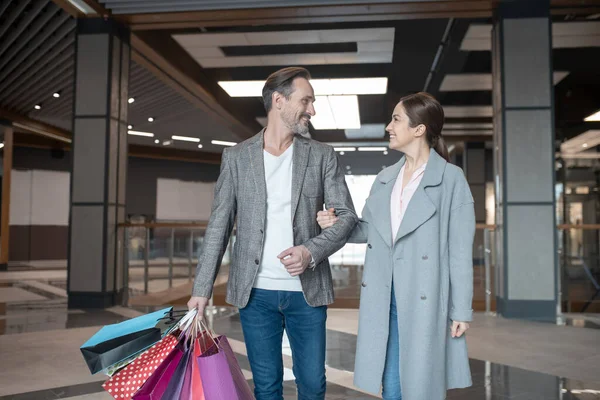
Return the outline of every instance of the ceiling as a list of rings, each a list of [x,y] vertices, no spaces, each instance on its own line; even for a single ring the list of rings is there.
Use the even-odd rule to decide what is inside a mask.
[[[491,140],[492,127],[491,64],[491,1],[379,1],[369,7],[361,8],[370,1],[313,1],[316,6],[309,8],[311,1],[250,0],[194,1],[119,0],[105,1],[80,0],[96,11],[110,13],[133,27],[129,95],[136,100],[129,105],[129,122],[135,131],[154,132],[155,138],[129,136],[131,143],[153,146],[167,150],[174,148],[203,152],[219,153],[223,147],[210,144],[213,139],[238,142],[262,128],[266,115],[259,97],[231,97],[219,86],[218,81],[261,80],[284,65],[302,65],[309,69],[314,79],[386,77],[388,81],[386,94],[358,95],[361,130],[310,130],[313,138],[327,143],[379,145],[384,139],[383,129],[398,99],[408,93],[425,90],[435,95],[444,106],[446,117],[445,134],[449,142]],[[75,19],[63,0],[22,0],[18,2],[0,0],[0,109],[70,132],[73,106]],[[557,139],[566,141],[589,129],[598,128],[598,123],[584,122],[584,118],[600,109],[600,19],[593,1],[552,0],[563,8],[553,16],[553,54]],[[393,154],[355,152],[344,155],[352,172],[379,169],[393,161]],[[177,141],[164,145],[173,135],[198,137],[201,144]],[[144,51],[151,51],[155,57],[150,63]],[[355,13],[364,12],[362,20]]]

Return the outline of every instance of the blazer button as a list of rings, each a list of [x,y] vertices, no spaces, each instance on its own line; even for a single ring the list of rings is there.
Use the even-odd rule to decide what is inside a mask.
[[[371,249],[372,249],[372,245],[370,244],[368,244],[368,248]]]
[[[424,260],[428,260],[428,256],[427,255],[423,255],[422,258]]]
[[[420,299],[421,297],[421,300],[426,300],[426,296],[425,295],[421,295]]]
[[[256,266],[257,265],[260,263],[259,259],[256,259],[255,262]]]
[[[366,287],[367,286],[365,282],[362,282],[361,286],[364,287]]]

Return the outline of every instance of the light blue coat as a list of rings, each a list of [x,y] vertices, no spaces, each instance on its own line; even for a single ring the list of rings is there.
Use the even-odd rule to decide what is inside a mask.
[[[451,321],[472,321],[473,274],[472,251],[475,227],[473,200],[468,184],[461,169],[448,163],[432,149],[421,183],[410,201],[394,244],[392,240],[390,204],[392,190],[405,159],[381,171],[374,182],[360,220],[349,241],[355,243],[368,243],[360,299],[359,324],[354,382],[357,387],[372,393],[380,391],[386,355],[389,327],[389,311],[392,281],[394,286],[397,306],[400,349],[400,376],[403,400],[440,400],[446,398],[446,389],[467,387],[472,385],[465,336],[453,339],[450,333]]]

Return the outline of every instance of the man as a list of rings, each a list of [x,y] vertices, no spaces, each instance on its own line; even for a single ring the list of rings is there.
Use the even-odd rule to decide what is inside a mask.
[[[192,297],[188,303],[190,309],[195,307],[202,314],[211,295],[215,279],[234,224],[237,222],[237,239],[233,249],[227,289],[227,302],[240,308],[240,316],[255,387],[256,400],[283,399],[282,335],[285,328],[290,342],[299,399],[324,399],[326,386],[325,371],[326,308],[334,299],[331,272],[327,257],[342,247],[358,220],[334,148],[304,137],[308,132],[309,121],[315,114],[313,103],[315,99],[308,70],[293,67],[280,70],[269,76],[263,89],[263,100],[268,116],[268,126],[255,136],[223,152],[221,170],[215,189],[214,203],[197,268]],[[321,232],[316,220],[317,213],[324,205],[337,211],[339,223]]]

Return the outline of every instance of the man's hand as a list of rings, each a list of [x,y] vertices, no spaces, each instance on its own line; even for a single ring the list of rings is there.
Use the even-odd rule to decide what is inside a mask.
[[[334,208],[330,208],[326,211],[319,211],[317,214],[317,221],[321,229],[325,229],[334,225],[339,219],[335,214],[335,210]]]
[[[188,302],[187,305],[189,310],[196,308],[198,311],[197,315],[201,321],[204,317],[204,311],[208,303],[209,299],[210,298],[196,296],[192,296]]]
[[[289,274],[294,277],[299,275],[303,273],[308,266],[310,262],[312,257],[308,249],[305,246],[301,245],[287,249],[282,252],[277,256],[285,267]]]
[[[451,335],[453,338],[456,337],[461,337],[469,328],[469,323],[465,322],[453,321],[451,329]]]

